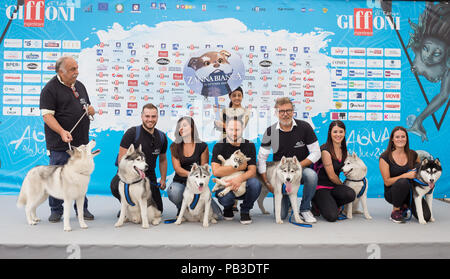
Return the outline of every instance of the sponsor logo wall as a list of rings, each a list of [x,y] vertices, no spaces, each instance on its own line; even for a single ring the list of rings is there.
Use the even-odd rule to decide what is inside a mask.
[[[378,158],[388,145],[389,135],[393,127],[400,125],[408,128],[428,103],[422,96],[397,32],[406,44],[412,31],[407,19],[416,22],[425,8],[425,3],[393,2],[392,17],[386,17],[377,1],[259,1],[258,5],[236,1],[219,4],[206,1],[149,2],[141,0],[127,1],[97,1],[79,0],[57,1],[26,1],[17,13],[13,13],[16,1],[8,0],[0,9],[0,25],[3,29],[10,18],[13,23],[0,48],[0,84],[1,94],[0,137],[3,151],[0,155],[0,193],[17,192],[27,171],[36,164],[48,164],[42,118],[39,109],[39,92],[55,74],[55,61],[63,55],[72,55],[79,63],[79,80],[86,85],[92,105],[96,108],[95,120],[91,122],[90,135],[104,152],[96,160],[97,166],[91,180],[90,193],[109,194],[109,182],[104,179],[115,174],[114,160],[121,137],[126,129],[139,123],[142,105],[151,102],[159,107],[158,127],[172,139],[176,121],[180,116],[189,115],[195,119],[201,137],[212,148],[220,133],[214,130],[212,124],[220,109],[228,106],[229,100],[227,93],[205,95],[188,84],[196,77],[193,70],[185,74],[190,59],[201,53],[226,51],[235,65],[240,64],[238,79],[244,91],[243,105],[251,110],[251,120],[243,135],[259,145],[262,135],[267,127],[277,121],[273,107],[276,97],[290,97],[295,105],[294,117],[312,123],[321,144],[325,143],[329,123],[334,120],[343,120],[347,127],[347,142],[349,150],[358,154],[369,167],[370,197],[382,197],[384,189],[378,166]],[[430,118],[423,122],[427,132],[427,142],[410,132],[410,148],[426,150],[446,164],[450,155],[438,147],[446,136],[450,135],[449,124],[443,121],[439,127]],[[448,176],[445,172],[435,192],[440,198],[449,193]],[[439,92],[440,85],[423,79],[423,86],[430,97]],[[446,110],[442,108],[436,112],[438,119],[444,119]],[[169,183],[174,173],[169,159]],[[414,60],[414,53],[408,48],[408,53]]]

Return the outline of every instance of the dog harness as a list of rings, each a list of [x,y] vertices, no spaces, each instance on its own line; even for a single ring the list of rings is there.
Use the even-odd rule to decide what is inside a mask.
[[[346,179],[346,181],[349,180],[347,181],[358,182],[363,182],[363,186],[359,193],[357,194],[356,198],[360,198],[364,193],[367,187],[367,180],[365,176],[364,178],[360,180],[356,180]],[[344,182],[345,184],[345,181]]]
[[[129,186],[133,184],[139,183],[139,182],[143,180],[141,179],[137,181],[130,184],[126,183],[123,181],[122,181],[124,184],[124,192],[127,203],[131,206],[135,206],[136,204],[132,202],[129,191]],[[160,183],[154,183],[150,182],[150,184],[155,186],[160,187]]]
[[[122,181],[124,184],[124,192],[127,203],[131,206],[135,206],[136,205],[131,199],[129,191],[129,186],[136,183],[140,182],[142,179],[139,180],[130,184],[126,183]]]
[[[193,200],[189,206],[190,209],[193,210],[195,209],[197,205],[199,200],[200,194],[194,194],[194,196]]]

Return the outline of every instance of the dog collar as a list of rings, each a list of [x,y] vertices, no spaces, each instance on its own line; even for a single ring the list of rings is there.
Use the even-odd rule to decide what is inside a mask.
[[[424,187],[428,186],[429,185],[416,178],[415,178],[412,180],[421,186]],[[433,187],[435,186],[431,187],[431,190]]]

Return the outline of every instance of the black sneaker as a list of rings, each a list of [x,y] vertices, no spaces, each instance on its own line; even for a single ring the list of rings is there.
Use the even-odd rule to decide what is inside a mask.
[[[62,214],[57,212],[51,212],[51,214],[48,219],[49,222],[54,223],[60,222],[62,217]]]
[[[390,219],[395,223],[405,223],[405,221],[401,210],[395,210],[393,211],[392,211]]]
[[[92,215],[86,208],[83,213],[85,214],[83,214],[84,216],[84,220],[94,220],[94,215]],[[78,216],[78,212],[76,210],[76,216]],[[119,212],[119,217],[120,215],[120,210]]]
[[[224,208],[223,215],[224,220],[228,220],[227,221],[233,220],[234,216],[233,209],[231,208],[227,208],[229,209]]]
[[[240,223],[243,224],[248,224],[252,223],[252,220],[249,214],[250,213],[245,213],[241,212],[241,216]]]

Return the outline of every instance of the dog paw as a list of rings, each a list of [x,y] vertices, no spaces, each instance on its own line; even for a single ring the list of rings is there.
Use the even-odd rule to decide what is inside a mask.
[[[435,222],[435,220],[432,216],[429,221],[431,222]]]
[[[85,229],[89,228],[88,227],[88,225],[84,223],[82,224],[80,224],[80,228]]]
[[[73,229],[69,226],[64,226],[64,230],[65,232],[69,232]]]
[[[154,220],[150,223],[152,223],[152,225],[156,226],[160,224],[160,220]]]
[[[174,223],[177,225],[181,225],[181,219],[179,222],[178,220]]]
[[[148,229],[149,228],[149,224],[143,224],[142,227],[144,229]]]
[[[276,223],[278,224],[282,224],[285,223],[281,220],[277,220]]]
[[[424,220],[419,220],[419,223],[423,225],[427,224],[428,223]]]
[[[224,193],[223,192],[219,192],[221,193],[217,194],[219,197],[223,197],[224,195]]]
[[[122,226],[123,224],[124,223],[117,222],[117,224],[116,222],[114,226],[117,228]]]
[[[33,219],[33,222],[38,223],[42,220],[41,219],[36,217],[36,218]]]
[[[217,222],[217,220],[215,219],[211,219],[211,223],[216,224]]]
[[[203,223],[203,227],[206,227],[204,228],[209,227],[209,223],[205,222]]]
[[[373,218],[369,215],[365,215],[365,217],[366,219],[370,220]]]

